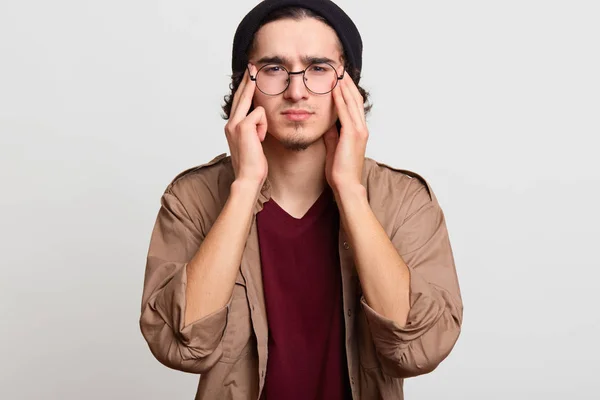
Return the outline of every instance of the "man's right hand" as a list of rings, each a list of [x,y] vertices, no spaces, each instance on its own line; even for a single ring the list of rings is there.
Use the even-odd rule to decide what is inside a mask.
[[[225,127],[225,132],[230,150],[236,180],[256,184],[261,187],[267,177],[268,165],[261,143],[265,138],[267,131],[267,121],[264,107],[257,107],[248,115],[256,87],[255,82],[250,79],[250,74],[256,74],[256,67],[249,64],[242,81],[234,96],[229,120]]]

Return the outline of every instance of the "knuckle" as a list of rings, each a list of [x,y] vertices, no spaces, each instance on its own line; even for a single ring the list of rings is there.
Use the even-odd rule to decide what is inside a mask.
[[[245,119],[235,126],[235,132],[238,134],[242,133],[245,130],[248,123]]]

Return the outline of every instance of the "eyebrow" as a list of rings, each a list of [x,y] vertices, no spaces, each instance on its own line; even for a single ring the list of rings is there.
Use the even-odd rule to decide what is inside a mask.
[[[266,56],[259,59],[256,63],[259,64],[278,64],[289,65],[290,61],[288,58],[280,56]],[[301,57],[301,61],[305,64],[309,65],[310,64],[317,63],[315,64],[324,63],[335,64],[336,62],[331,59],[326,57],[308,56]]]

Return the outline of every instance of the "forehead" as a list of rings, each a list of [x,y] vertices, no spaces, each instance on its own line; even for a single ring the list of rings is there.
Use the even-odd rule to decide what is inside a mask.
[[[339,60],[341,56],[340,42],[335,31],[326,24],[313,18],[305,18],[300,20],[284,19],[275,21],[268,23],[259,29],[255,36],[254,48],[251,56],[259,58],[266,56],[279,56],[293,60],[297,60],[301,57],[307,55],[331,58],[333,60]]]

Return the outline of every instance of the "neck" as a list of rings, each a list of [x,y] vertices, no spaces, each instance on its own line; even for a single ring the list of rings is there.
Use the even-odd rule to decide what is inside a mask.
[[[301,209],[310,204],[321,194],[327,184],[325,176],[325,167],[326,149],[323,141],[319,139],[306,149],[301,151],[285,149],[280,142],[268,134],[263,143],[263,149],[268,162],[268,178],[271,189],[271,197],[281,206],[287,205],[288,209]]]

